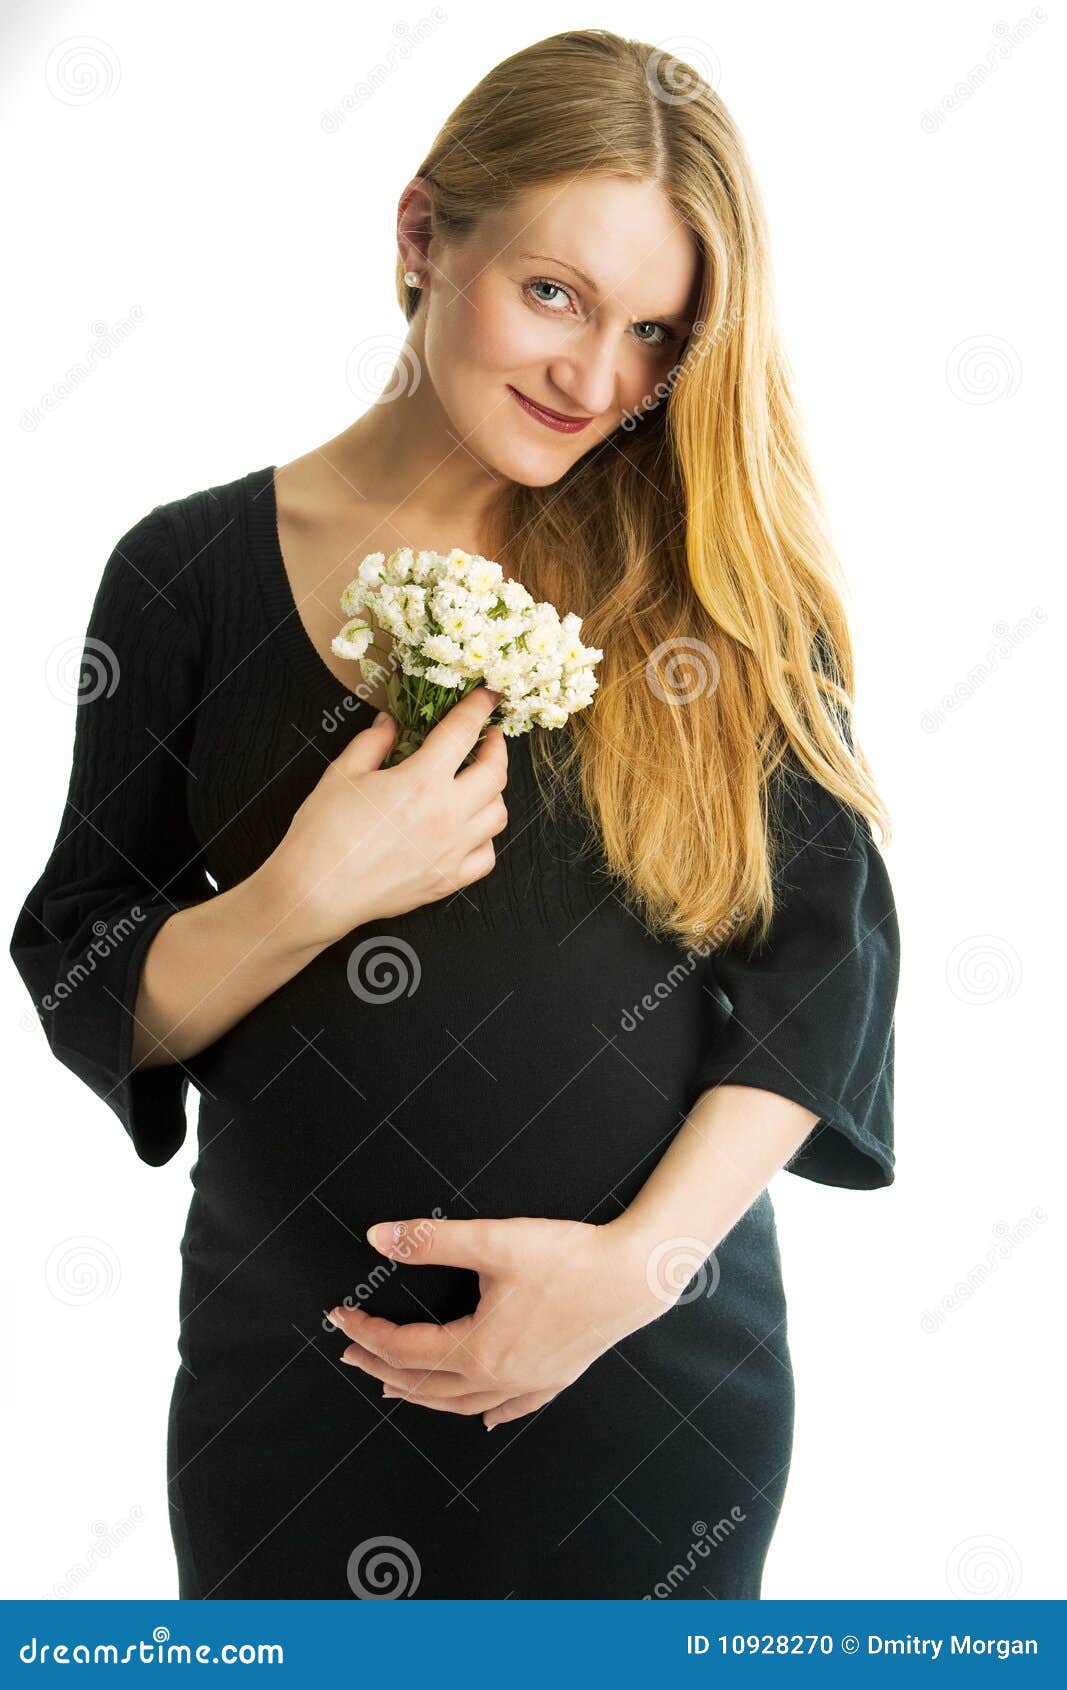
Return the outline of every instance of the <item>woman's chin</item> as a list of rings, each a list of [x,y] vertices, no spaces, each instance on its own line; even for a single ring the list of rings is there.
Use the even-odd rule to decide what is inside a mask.
[[[525,442],[502,441],[498,439],[490,452],[479,454],[492,473],[517,484],[532,487],[550,486],[559,481],[574,461],[574,455],[558,448],[538,449]]]

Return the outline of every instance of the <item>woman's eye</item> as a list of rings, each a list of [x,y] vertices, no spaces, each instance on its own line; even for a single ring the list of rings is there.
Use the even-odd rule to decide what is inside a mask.
[[[562,285],[546,279],[534,279],[524,285],[525,291],[533,296],[536,303],[553,314],[559,315],[564,314],[543,297],[532,293],[534,289],[542,289],[551,294],[561,295],[565,299],[570,299],[570,294]],[[641,334],[636,336],[640,343],[655,350],[662,350],[676,336],[666,326],[649,322],[631,325],[636,330],[650,330],[660,335],[659,339],[650,339]]]
[[[653,323],[640,323],[632,326],[636,329],[651,329],[659,332],[662,338],[656,341],[646,340],[639,336],[643,343],[659,350],[666,345],[672,333],[665,326]]]
[[[546,280],[536,279],[527,284],[529,290],[540,288],[569,297],[560,285]],[[544,305],[549,303],[542,298],[537,298],[537,303]]]

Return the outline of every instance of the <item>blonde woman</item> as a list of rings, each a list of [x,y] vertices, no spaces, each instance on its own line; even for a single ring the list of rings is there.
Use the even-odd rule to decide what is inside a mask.
[[[118,686],[92,689],[79,712],[70,792],[55,848],[19,919],[12,948],[56,1055],[111,1106],[144,1163],[164,1165],[183,1145],[188,1083],[200,1093],[199,1148],[183,1251],[180,1356],[169,1421],[168,1472],[180,1595],[197,1598],[755,1598],[785,1492],[793,1439],[793,1384],[770,1180],[778,1169],[855,1191],[893,1180],[893,1020],[900,951],[892,891],[872,827],[888,821],[852,728],[853,659],[836,562],[807,463],[773,318],[763,213],[740,137],[716,92],[648,47],[596,29],[541,40],[492,69],[449,117],[399,199],[397,292],[408,327],[390,389],[338,436],[300,457],[154,506],[121,537],[106,565],[87,635],[115,655]],[[560,729],[505,740],[484,687],[458,700],[415,756],[383,768],[397,727],[332,647],[342,591],[366,552],[404,547],[477,551],[582,623],[582,640],[604,650],[595,701]]]

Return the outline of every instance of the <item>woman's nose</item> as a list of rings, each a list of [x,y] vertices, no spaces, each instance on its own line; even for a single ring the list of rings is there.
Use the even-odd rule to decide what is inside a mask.
[[[602,416],[615,406],[619,380],[618,363],[619,351],[617,339],[606,334],[599,337],[590,334],[580,345],[576,342],[571,343],[566,352],[549,362],[549,374],[554,390],[565,396],[569,407],[584,415]]]

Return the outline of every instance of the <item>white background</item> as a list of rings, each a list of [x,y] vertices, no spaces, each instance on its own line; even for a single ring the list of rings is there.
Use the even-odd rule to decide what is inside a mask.
[[[8,4],[5,24],[6,322],[5,933],[52,847],[68,770],[74,710],[54,681],[55,652],[81,636],[102,566],[116,539],[151,506],[308,451],[365,409],[348,377],[377,337],[405,334],[393,293],[396,199],[447,112],[504,55],[557,30],[590,22],[679,51],[712,78],[744,133],[769,211],[780,313],[818,472],[849,578],[859,668],[858,729],[895,820],[888,854],[904,947],[897,1029],[897,1183],[886,1192],[842,1192],[780,1173],[774,1181],[799,1400],[793,1471],[764,1578],[764,1597],[1052,1597],[1062,1555],[1060,1438],[1062,1090],[1054,1064],[1063,1042],[1057,793],[1062,735],[1048,732],[1062,692],[1062,526],[1062,273],[1055,273],[1063,64],[1060,8],[758,4],[505,8],[501,6],[198,4]],[[113,1114],[51,1058],[11,963],[3,976],[7,1402],[4,1596],[173,1597],[163,1438],[176,1352],[179,1255],[196,1134],[164,1169],[140,1164]]]

